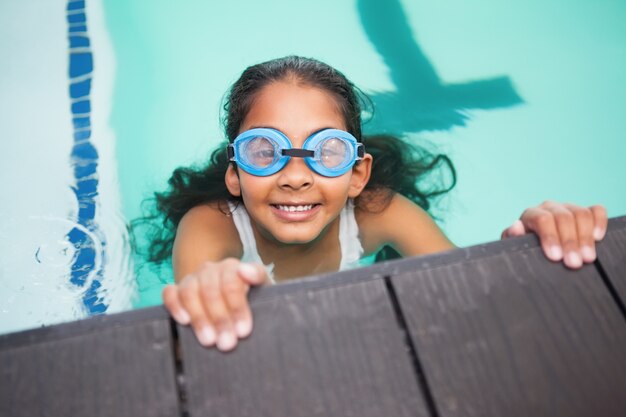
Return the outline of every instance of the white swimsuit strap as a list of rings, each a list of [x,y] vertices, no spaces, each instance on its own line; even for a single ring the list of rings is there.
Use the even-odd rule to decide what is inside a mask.
[[[357,266],[359,261],[362,256],[364,251],[358,236],[359,229],[354,214],[354,204],[352,199],[349,199],[340,215],[340,227],[339,238],[341,250],[341,256],[340,271],[353,268]]]
[[[256,242],[248,213],[243,204],[236,205],[229,201],[228,203],[234,223],[239,234],[243,249],[243,255],[241,259],[244,262],[258,263],[265,266],[271,282],[275,283],[273,275],[273,264],[265,265],[258,253]]]

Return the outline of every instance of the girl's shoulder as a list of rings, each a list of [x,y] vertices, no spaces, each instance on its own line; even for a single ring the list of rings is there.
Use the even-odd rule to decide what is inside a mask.
[[[362,246],[366,255],[374,253],[387,244],[392,246],[404,256],[412,256],[452,249],[454,246],[427,212],[407,198],[399,194],[395,193],[389,202],[380,209],[356,208],[355,214]]]
[[[209,240],[217,240],[222,241],[226,244],[233,242],[240,244],[235,246],[241,247],[238,232],[233,220],[231,211],[227,202],[223,201],[217,201],[196,206],[189,210],[183,217],[178,225],[177,236],[181,233],[193,235],[198,234]]]
[[[243,250],[239,235],[234,223],[227,203],[222,201],[195,206],[184,215],[177,227],[172,256],[175,269],[179,271],[195,270],[201,262],[212,261],[218,261],[230,257],[241,258]]]
[[[185,213],[181,220],[181,224],[183,221],[190,222],[194,222],[215,221],[220,222],[231,216],[229,204],[225,201],[213,201],[197,205],[196,205]]]

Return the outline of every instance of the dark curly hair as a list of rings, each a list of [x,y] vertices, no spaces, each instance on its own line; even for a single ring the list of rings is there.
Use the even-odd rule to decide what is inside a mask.
[[[356,207],[367,211],[379,211],[386,207],[395,193],[402,194],[427,211],[431,208],[431,200],[451,190],[456,183],[456,174],[453,164],[447,156],[430,152],[391,135],[362,135],[361,113],[364,108],[373,111],[371,100],[339,71],[326,64],[314,59],[295,56],[288,56],[248,67],[230,89],[225,99],[222,121],[229,143],[234,140],[259,91],[272,82],[287,80],[322,89],[333,95],[345,120],[348,132],[364,144],[366,151],[373,156],[371,177],[363,192],[355,201]],[[146,256],[149,262],[160,263],[170,259],[177,226],[185,213],[195,206],[212,202],[241,201],[229,193],[224,182],[224,176],[229,164],[225,141],[212,154],[208,165],[199,168],[181,167],[175,170],[168,182],[169,188],[163,192],[156,192],[151,200],[152,206],[151,212],[144,217],[133,221],[132,229],[147,224],[151,226]],[[400,257],[391,247],[385,247],[377,254],[376,261]],[[430,174],[447,170],[446,180],[432,178]]]

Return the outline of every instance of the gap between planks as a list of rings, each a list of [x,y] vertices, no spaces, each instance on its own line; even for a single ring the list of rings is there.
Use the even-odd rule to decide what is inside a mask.
[[[417,352],[417,349],[411,337],[405,317],[401,307],[393,284],[391,280],[391,276],[384,276],[383,278],[388,295],[391,302],[393,311],[398,324],[403,334],[405,343],[407,347],[418,385],[426,402],[426,405],[432,417],[440,417],[437,407]]]
[[[177,397],[179,404],[179,409],[182,417],[191,417],[188,408],[186,385],[183,361],[183,353],[176,322],[171,317],[169,320],[172,338],[171,348],[175,366],[174,375],[174,381],[177,393]]]
[[[604,284],[607,288],[611,296],[616,304],[622,315],[622,316],[626,321],[626,306],[620,296],[617,290],[613,284],[602,264],[598,258],[595,259],[594,264]]]

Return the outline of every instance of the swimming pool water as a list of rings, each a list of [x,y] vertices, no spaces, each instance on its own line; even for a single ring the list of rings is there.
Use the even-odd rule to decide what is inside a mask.
[[[172,278],[168,267],[157,269],[130,255],[125,223],[141,215],[141,201],[163,187],[175,167],[202,162],[223,136],[218,122],[223,93],[247,65],[292,53],[317,58],[337,67],[372,97],[378,109],[366,131],[405,132],[409,138],[450,154],[459,172],[458,187],[441,202],[438,212],[442,226],[458,246],[493,240],[526,208],[547,199],[605,205],[612,216],[626,214],[626,195],[621,191],[626,174],[623,111],[626,106],[626,3],[606,0],[586,3],[528,1],[524,2],[402,1],[316,1],[151,2],[144,0],[129,2],[38,2],[34,0],[0,5],[0,51],[7,65],[0,69],[3,143],[1,180],[4,193],[0,216],[3,255],[0,261],[0,333],[89,315],[87,289],[93,288],[96,303],[109,312],[158,303],[162,284]],[[90,79],[89,108],[81,97],[72,97],[72,86]],[[71,73],[71,53],[80,54],[92,53],[91,68],[84,55],[81,67],[91,71]],[[78,254],[94,251],[89,261],[79,262]],[[88,142],[79,136],[88,127],[91,133]],[[94,188],[76,188],[81,182]]]

